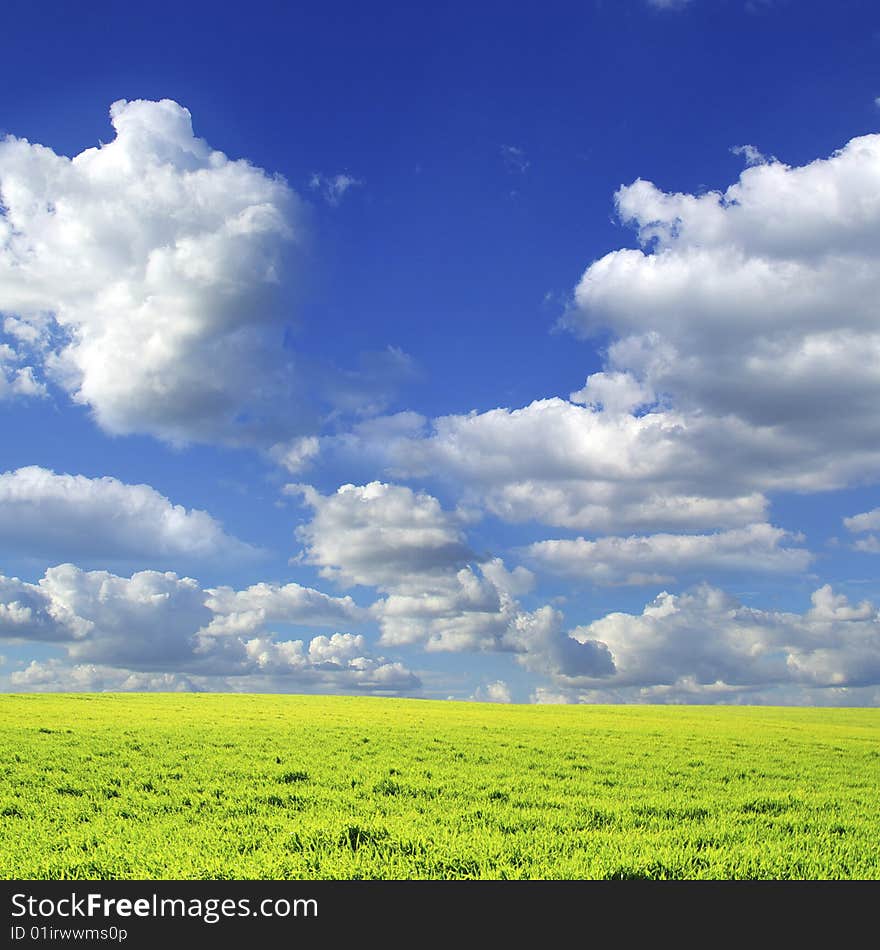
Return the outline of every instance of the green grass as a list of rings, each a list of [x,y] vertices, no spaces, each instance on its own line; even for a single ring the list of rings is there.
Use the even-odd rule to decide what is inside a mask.
[[[518,878],[545,879],[652,878],[880,878],[880,709],[620,706],[509,706],[367,698],[251,695],[103,694],[99,695],[0,695],[0,878],[187,879]]]

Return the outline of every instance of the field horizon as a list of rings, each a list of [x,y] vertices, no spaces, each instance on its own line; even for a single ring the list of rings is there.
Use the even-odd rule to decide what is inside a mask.
[[[868,707],[493,704],[459,701],[340,695],[232,693],[0,694],[0,875],[5,879],[800,879],[878,879],[880,710]]]

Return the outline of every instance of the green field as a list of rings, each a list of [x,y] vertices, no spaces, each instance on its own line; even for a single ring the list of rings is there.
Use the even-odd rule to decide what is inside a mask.
[[[190,879],[514,878],[555,879],[638,878],[880,878],[880,709],[653,706],[520,706],[340,697],[192,694],[0,695],[0,875],[5,879],[105,878]]]

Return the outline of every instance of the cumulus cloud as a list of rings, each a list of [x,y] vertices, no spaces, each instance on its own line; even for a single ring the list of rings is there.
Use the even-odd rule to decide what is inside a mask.
[[[14,640],[61,641],[70,641],[87,636],[92,625],[87,621],[76,616],[62,603],[53,601],[40,586],[0,575],[0,637]]]
[[[613,415],[632,412],[639,408],[653,405],[657,399],[656,394],[649,388],[626,372],[597,372],[588,377],[584,387],[580,390],[570,394],[569,398],[572,403],[583,404],[594,410],[604,410]]]
[[[270,456],[292,473],[297,474],[319,462],[344,469],[366,462],[372,469],[388,470],[394,476],[391,460],[397,447],[407,440],[417,440],[425,437],[428,426],[427,418],[413,411],[404,411],[388,415],[379,414],[358,420],[347,429],[331,435],[311,436],[279,443],[270,448]]]
[[[0,545],[19,554],[83,560],[95,557],[134,560],[179,558],[216,559],[224,558],[251,559],[259,554],[257,549],[225,534],[221,524],[205,512],[176,505],[147,484],[130,485],[111,477],[89,478],[81,475],[59,474],[38,466],[29,466],[0,474]]]
[[[49,379],[91,410],[98,423],[110,433],[146,432],[171,441],[218,440],[234,443],[251,442],[294,429],[302,401],[290,357],[283,344],[287,315],[279,293],[289,248],[297,243],[304,226],[300,200],[285,182],[242,159],[235,161],[194,135],[189,111],[173,101],[117,101],[110,107],[114,139],[70,158],[11,135],[0,143],[0,301],[7,341],[0,356],[0,390],[38,393]]]
[[[395,695],[417,691],[420,685],[417,677],[399,663],[379,663],[363,659],[348,666],[299,664],[294,671],[288,662],[276,670],[271,662],[266,662],[266,654],[258,649],[252,650],[254,662],[249,672],[231,676],[205,675],[186,675],[174,673],[147,673],[94,664],[71,664],[62,660],[33,661],[23,669],[14,671],[5,679],[9,691],[52,692],[157,691],[161,692],[208,691],[235,692],[335,692]]]
[[[831,585],[825,585],[811,594],[812,607],[807,615],[809,619],[817,621],[858,620],[867,620],[876,619],[876,612],[870,601],[864,600],[854,607],[850,604],[848,598],[844,595],[834,593]]]
[[[688,681],[704,690],[708,687],[722,694],[731,687],[752,689],[764,687],[860,688],[880,685],[880,615],[868,601],[855,606],[826,586],[812,594],[812,608],[803,614],[748,608],[718,589],[705,585],[680,595],[663,592],[639,614],[612,613],[572,632],[573,638],[604,645],[613,659],[614,672],[603,682],[593,681],[590,685],[603,689],[679,687]]]
[[[339,583],[372,586],[389,595],[372,607],[382,629],[382,642],[395,645],[424,644],[429,649],[453,650],[486,649],[499,640],[516,611],[512,591],[528,585],[531,576],[523,569],[509,573],[500,562],[487,568],[487,574],[472,563],[476,558],[466,541],[460,519],[442,508],[436,497],[400,485],[372,482],[363,486],[344,484],[334,494],[322,495],[309,485],[287,485],[288,492],[300,494],[314,513],[310,521],[298,528],[297,535],[304,544],[303,560],[318,567],[322,575]]]
[[[856,540],[853,545],[853,549],[860,551],[873,554],[880,553],[880,536],[872,534]]]
[[[547,397],[517,409],[503,408],[427,420],[414,414],[378,420],[341,436],[321,440],[320,452],[330,460],[366,459],[399,478],[440,477],[460,493],[463,505],[482,507],[506,521],[539,523],[593,533],[662,531],[671,532],[744,527],[767,518],[767,492],[786,490],[805,492],[840,487],[880,465],[880,451],[873,442],[854,439],[845,452],[821,451],[817,434],[806,427],[758,426],[730,414],[720,417],[697,409],[683,410],[658,402],[642,411],[652,391],[630,373],[602,371],[569,400]]]
[[[16,397],[42,397],[47,395],[47,390],[45,385],[37,380],[34,367],[25,363],[26,354],[19,352],[8,343],[0,343],[0,401],[10,400]],[[8,334],[15,325],[13,321],[7,320],[4,324],[4,329]]]
[[[104,571],[83,571],[69,563],[48,569],[38,585],[49,604],[64,611],[65,616],[76,618],[88,627],[88,632],[67,644],[68,655],[76,661],[155,670],[173,670],[193,654],[195,632],[210,621],[211,614],[204,602],[204,593],[193,578],[181,578],[172,572],[140,571],[127,578]]]
[[[12,689],[33,692],[68,692],[137,691],[182,692],[201,691],[197,681],[189,677],[171,673],[145,674],[93,664],[71,664],[55,659],[43,661],[31,661],[26,668],[11,673],[8,680]]]
[[[745,528],[705,535],[687,535],[657,534],[640,537],[604,537],[594,541],[581,538],[570,540],[548,540],[534,543],[527,548],[527,554],[538,566],[550,572],[599,584],[630,584],[665,583],[684,573],[718,571],[754,571],[762,573],[796,573],[807,569],[811,559],[810,552],[802,548],[782,546],[787,541],[792,540],[790,533],[768,524],[754,524]]]
[[[865,532],[873,530],[880,530],[880,508],[876,508],[870,511],[865,512],[849,517],[844,518],[843,522],[846,528],[851,532],[856,533]]]
[[[308,485],[287,486],[290,491],[302,494],[314,517],[297,531],[305,543],[304,560],[318,566],[322,575],[343,583],[373,586],[385,595],[369,608],[381,627],[380,643],[395,646],[418,646],[430,652],[512,652],[523,665],[553,675],[562,670],[581,669],[590,650],[567,636],[558,612],[526,611],[517,599],[531,590],[535,580],[531,572],[520,566],[509,571],[500,558],[478,557],[467,544],[460,517],[443,509],[435,497],[398,485],[375,482],[363,486],[343,485],[333,495],[322,495]]]
[[[263,631],[268,623],[301,624],[330,627],[363,621],[367,612],[357,606],[351,597],[335,598],[316,590],[293,583],[278,585],[261,582],[238,592],[228,587],[209,588],[206,604],[215,614],[205,631],[213,635],[252,635]]]
[[[421,589],[446,576],[450,569],[463,567],[473,557],[455,516],[443,510],[438,500],[427,493],[417,493],[404,486],[372,482],[363,486],[344,484],[332,495],[324,496],[308,485],[289,485],[286,490],[292,494],[301,494],[314,513],[311,521],[299,528],[296,534],[305,545],[304,560],[319,567],[321,575],[343,584],[375,586],[384,589]]]
[[[601,676],[614,670],[608,652],[602,645],[577,641],[566,630],[562,613],[546,605],[530,612],[507,590],[498,586],[480,568],[468,567],[447,578],[445,583],[414,594],[391,594],[376,603],[373,608],[382,629],[381,643],[398,646],[417,645],[429,652],[494,652],[514,654],[518,663],[530,671],[549,676]]]
[[[500,408],[481,413],[440,417],[426,431],[413,426],[373,447],[373,453],[384,452],[387,466],[407,476],[441,475],[463,488],[466,502],[478,503],[507,521],[530,521],[594,532],[634,529],[651,530],[739,526],[762,520],[768,502],[751,478],[742,477],[743,462],[735,459],[723,436],[702,421],[668,409],[636,415],[628,411],[647,396],[643,387],[622,377],[602,377],[602,381],[575,394],[577,402],[554,398],[539,400],[517,410]],[[753,446],[751,456],[760,458],[762,446]],[[774,482],[769,465],[763,484]],[[767,445],[762,454],[778,451]]]
[[[633,686],[614,688],[583,688],[571,687],[559,688],[537,687],[531,694],[530,701],[537,704],[687,704],[710,705],[790,705],[833,707],[850,706],[861,707],[877,705],[880,700],[880,687],[813,687],[802,685],[778,685],[770,686],[732,685],[721,682],[700,683],[692,676],[684,676],[672,684],[645,687]]]
[[[298,437],[286,443],[276,443],[270,450],[270,456],[278,463],[292,473],[298,473],[310,466],[320,453],[320,440],[316,435]]]
[[[374,604],[373,611],[379,620],[383,643],[397,645],[420,645],[428,651],[494,651],[502,649],[509,628],[519,614],[519,604],[510,593],[489,580],[478,566],[468,566],[458,570],[433,575],[420,589],[408,583],[401,593],[392,588],[388,596]]]
[[[518,654],[519,663],[529,670],[554,677],[576,678],[583,677],[600,677],[612,674],[615,670],[613,659],[605,643],[586,637],[565,633],[562,613],[548,606],[544,606],[530,613],[520,612],[514,619],[506,635],[506,641]]]
[[[512,695],[509,687],[504,681],[499,680],[492,682],[479,686],[471,698],[475,701],[508,704],[512,702]]]
[[[849,532],[857,534],[880,530],[880,507],[851,517],[844,518],[843,523]],[[872,533],[868,533],[865,537],[859,538],[853,544],[854,549],[868,553],[880,553],[880,536]]]
[[[379,437],[360,431],[322,445],[322,451],[361,452],[398,478],[443,477],[461,490],[465,504],[477,504],[508,521],[531,521],[593,533],[738,529],[766,519],[768,492],[811,492],[840,488],[875,475],[880,465],[880,341],[875,302],[880,294],[880,135],[857,137],[831,156],[797,168],[744,148],[748,166],[727,190],[696,195],[669,193],[642,179],[619,189],[615,197],[619,220],[634,227],[640,247],[615,250],[586,267],[562,324],[582,337],[610,336],[603,368],[568,398],[539,399],[525,406],[427,419],[408,418]]]
[[[743,156],[747,166],[751,166],[764,164],[770,161],[759,149],[752,145],[747,144],[745,145],[731,147],[731,153]]]
[[[53,642],[66,651],[66,658],[35,662],[10,674],[10,686],[25,689],[153,689],[240,688],[243,681],[257,688],[294,687],[340,691],[416,692],[420,687],[419,678],[399,662],[372,655],[364,635],[337,632],[300,639],[283,640],[266,626],[274,620],[331,625],[333,620],[354,618],[360,613],[349,598],[335,599],[296,585],[275,588],[263,584],[238,592],[226,588],[203,590],[195,580],[167,572],[143,571],[126,578],[103,571],[84,571],[70,563],[50,568],[36,585],[0,576],[0,637],[17,642],[39,640]]]
[[[560,705],[573,704],[577,702],[577,697],[570,692],[547,687],[538,687],[531,693],[530,700],[533,704],[546,705]]]
[[[615,197],[619,218],[635,228],[641,248],[616,250],[589,265],[575,291],[575,307],[565,316],[566,325],[583,335],[610,329],[617,337],[608,350],[608,371],[631,373],[644,387],[663,394],[681,410],[713,414],[720,421],[732,416],[751,430],[773,430],[794,450],[816,488],[865,471],[874,454],[863,450],[879,429],[874,408],[880,389],[880,340],[874,303],[880,284],[877,274],[880,166],[880,135],[856,137],[828,158],[795,168],[773,159],[748,167],[726,191],[696,195],[664,192],[650,181],[640,180],[619,189]],[[847,456],[834,479],[824,460],[828,453]]]

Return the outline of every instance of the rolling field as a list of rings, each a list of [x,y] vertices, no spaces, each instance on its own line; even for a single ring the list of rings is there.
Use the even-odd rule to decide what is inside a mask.
[[[342,697],[192,694],[103,694],[99,695],[0,695],[0,878],[9,879],[531,878],[536,879],[659,878],[880,878],[880,709],[620,706],[517,706]]]

